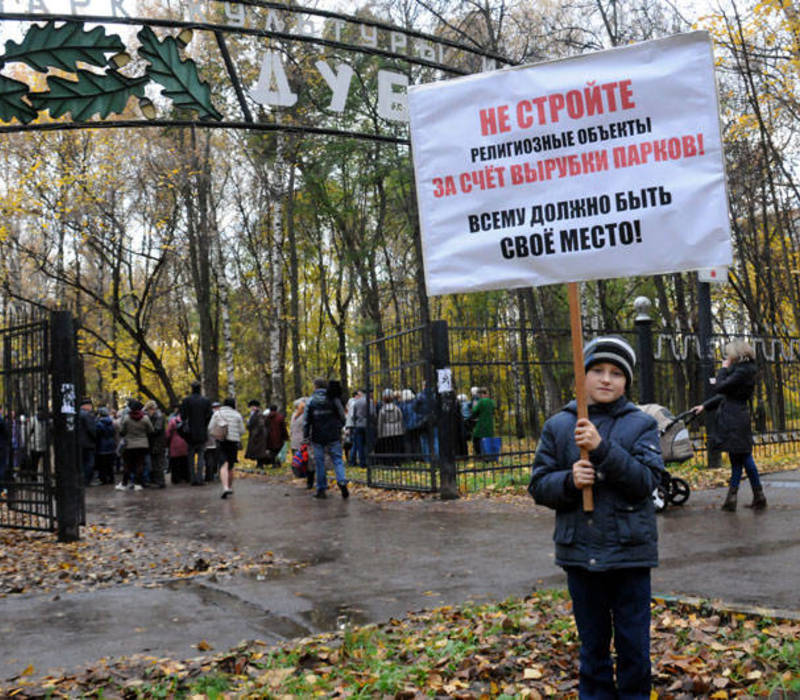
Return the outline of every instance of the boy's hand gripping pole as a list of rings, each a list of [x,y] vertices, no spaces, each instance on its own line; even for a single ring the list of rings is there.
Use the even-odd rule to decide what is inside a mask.
[[[568,294],[570,313],[572,350],[575,382],[575,391],[577,406],[577,415],[579,419],[588,417],[585,384],[585,374],[583,356],[583,339],[580,309],[578,283],[568,283]],[[583,512],[592,512],[594,508],[592,486],[587,486],[582,488]],[[588,460],[588,450],[581,448],[579,457],[583,460]]]

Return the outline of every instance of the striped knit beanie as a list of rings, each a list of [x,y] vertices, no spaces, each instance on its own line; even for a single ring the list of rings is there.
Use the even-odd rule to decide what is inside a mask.
[[[626,376],[626,390],[630,387],[633,377],[633,371],[636,361],[635,352],[628,342],[617,336],[602,336],[593,339],[583,347],[584,367],[587,371],[592,365],[602,362],[609,362],[620,368]]]

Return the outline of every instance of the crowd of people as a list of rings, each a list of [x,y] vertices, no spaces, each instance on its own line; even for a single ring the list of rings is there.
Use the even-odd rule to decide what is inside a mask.
[[[429,458],[439,453],[435,390],[425,384],[420,391],[384,389],[375,401],[367,401],[366,391],[357,390],[344,405],[340,383],[317,379],[311,396],[295,399],[289,421],[274,402],[264,410],[257,398],[248,402],[246,419],[238,413],[233,397],[217,403],[202,395],[200,382],[193,382],[190,393],[166,415],[155,401],[128,400],[122,408],[95,404],[90,396],[81,400],[76,422],[83,482],[87,486],[114,484],[116,489],[137,491],[147,488],[165,488],[168,475],[171,483],[197,486],[220,481],[223,499],[232,495],[233,472],[243,440],[247,434],[245,458],[254,462],[259,469],[276,468],[299,459],[300,471],[320,499],[327,490],[326,468],[334,471],[343,496],[347,491],[343,464],[365,468],[368,450],[375,453],[378,463],[421,455]],[[36,473],[42,459],[48,459],[52,425],[47,411],[39,409],[33,417],[0,414],[0,481]],[[456,448],[459,455],[485,453],[482,440],[494,435],[495,404],[485,387],[473,387],[469,396],[458,395]]]
[[[220,481],[222,499],[229,498],[233,493],[234,470],[246,434],[247,446],[244,456],[262,470],[284,466],[290,450],[305,452],[308,489],[315,488],[316,498],[327,498],[327,467],[332,468],[343,497],[349,496],[342,455],[346,419],[339,383],[316,379],[312,396],[296,399],[291,420],[291,434],[285,417],[275,403],[263,411],[257,398],[249,401],[247,421],[236,409],[236,400],[230,396],[220,403],[203,396],[200,382],[192,382],[190,393],[165,416],[155,401],[142,402],[133,397],[120,409],[101,405],[96,407],[89,396],[81,400],[75,424],[80,452],[80,471],[85,486],[114,485],[119,491],[140,491],[146,488],[165,488],[167,473],[172,484],[204,485],[214,481]],[[34,472],[38,465],[37,456],[48,454],[50,420],[45,412],[40,412],[27,428],[28,421],[12,420],[8,424],[14,426],[13,439],[6,440],[15,450],[0,450],[0,480],[21,474],[18,455],[26,453],[22,438],[17,438],[18,428],[23,425],[26,436],[30,433]],[[8,432],[6,423],[0,415],[0,449]]]
[[[374,440],[373,450],[378,460],[389,462],[413,455],[431,456],[439,453],[435,392],[426,383],[418,393],[409,388],[398,390],[387,388],[381,392],[379,401],[368,405],[365,391],[356,391],[347,403],[345,434],[350,463],[363,467],[366,463],[367,440],[371,436]],[[458,409],[455,419],[456,452],[458,456],[468,456],[470,444],[475,457],[488,453],[483,439],[495,436],[494,418],[496,406],[486,387],[472,387],[470,396],[463,394],[457,395]],[[371,425],[372,431],[366,430]]]
[[[153,399],[144,403],[132,397],[121,410],[102,405],[95,408],[91,397],[82,398],[77,418],[77,430],[83,482],[86,486],[113,484],[120,491],[140,491],[148,487],[165,489],[167,472],[173,484],[187,483],[194,486],[201,486],[217,480],[221,482],[223,499],[232,494],[233,469],[238,460],[238,453],[245,430],[243,419],[236,409],[235,399],[228,397],[221,403],[211,401],[201,393],[201,383],[193,382],[190,394],[166,416]]]
[[[200,382],[193,382],[190,394],[166,416],[153,400],[143,403],[132,397],[121,410],[103,405],[96,407],[88,396],[81,401],[77,425],[84,485],[114,484],[118,490],[141,490],[148,487],[165,488],[167,473],[173,484],[187,483],[195,486],[220,481],[223,499],[232,495],[233,472],[245,434],[247,445],[244,457],[264,469],[299,463],[294,475],[305,477],[319,498],[327,489],[327,470],[334,470],[339,486],[345,485],[344,464],[366,469],[368,451],[374,455],[374,464],[390,464],[439,454],[436,392],[425,382],[421,390],[385,388],[368,401],[366,391],[356,390],[344,405],[340,384],[316,379],[312,395],[294,400],[288,420],[274,402],[263,411],[260,400],[249,400],[246,420],[237,412],[234,398],[215,403],[202,395]],[[729,451],[733,473],[724,510],[734,510],[742,472],[746,472],[754,493],[752,508],[763,509],[767,503],[752,456],[752,441],[747,403],[755,387],[754,352],[745,342],[726,346],[726,356],[712,398],[693,410],[716,409],[716,429],[710,431],[716,448]],[[40,408],[32,416],[0,413],[0,481],[34,479],[42,461],[49,459],[52,425],[48,412]],[[470,395],[458,394],[454,430],[456,456],[488,457],[500,450],[486,439],[494,438],[496,405],[486,387],[471,387]],[[311,435],[315,422],[317,439]]]
[[[13,478],[26,479],[37,471],[42,461],[48,459],[50,434],[50,420],[47,411],[40,408],[30,417],[12,410],[7,413],[0,411],[0,482]]]
[[[132,397],[121,410],[102,405],[95,408],[90,397],[82,399],[78,415],[77,430],[81,459],[81,470],[84,486],[115,484],[117,490],[140,491],[147,487],[166,488],[166,473],[170,474],[172,484],[187,483],[194,486],[201,486],[217,480],[221,482],[223,499],[232,494],[233,469],[238,460],[238,453],[245,430],[243,419],[236,409],[235,399],[228,397],[221,403],[211,401],[201,393],[201,384],[194,381],[189,395],[165,416],[155,401],[142,402]]]

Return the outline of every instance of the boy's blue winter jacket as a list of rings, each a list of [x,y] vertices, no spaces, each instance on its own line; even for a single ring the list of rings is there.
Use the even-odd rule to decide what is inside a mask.
[[[623,397],[610,404],[589,405],[589,417],[604,440],[589,456],[596,469],[593,513],[583,513],[581,493],[572,482],[572,466],[581,456],[573,436],[577,417],[576,401],[571,402],[545,423],[534,461],[529,490],[536,502],[556,510],[555,541],[557,565],[575,566],[595,571],[636,567],[653,567],[658,565],[656,516],[651,494],[660,482],[664,467],[660,451],[656,421]]]

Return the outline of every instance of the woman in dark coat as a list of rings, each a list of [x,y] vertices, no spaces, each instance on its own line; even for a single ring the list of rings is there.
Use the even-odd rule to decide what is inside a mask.
[[[267,440],[267,427],[266,420],[260,409],[260,402],[255,399],[248,402],[250,413],[246,426],[248,433],[248,442],[245,454],[246,459],[255,460],[258,469],[264,468],[268,459]]]
[[[173,413],[168,422],[166,433],[166,441],[168,452],[168,461],[172,484],[177,484],[181,482],[190,483],[188,459],[188,445],[181,435],[179,427],[181,421],[179,412],[177,407],[174,407]]]
[[[737,495],[743,469],[747,474],[753,493],[753,500],[749,507],[759,510],[766,508],[767,503],[752,454],[753,441],[752,437],[749,404],[754,392],[756,375],[755,354],[751,346],[743,340],[735,340],[725,347],[726,358],[714,381],[715,395],[693,410],[698,413],[706,409],[717,408],[715,429],[713,435],[713,446],[728,452],[731,464],[731,476],[728,492],[722,510],[736,511]]]
[[[277,405],[271,404],[266,419],[266,444],[273,467],[278,468],[281,466],[279,456],[285,443],[289,436],[284,415],[278,411]]]

